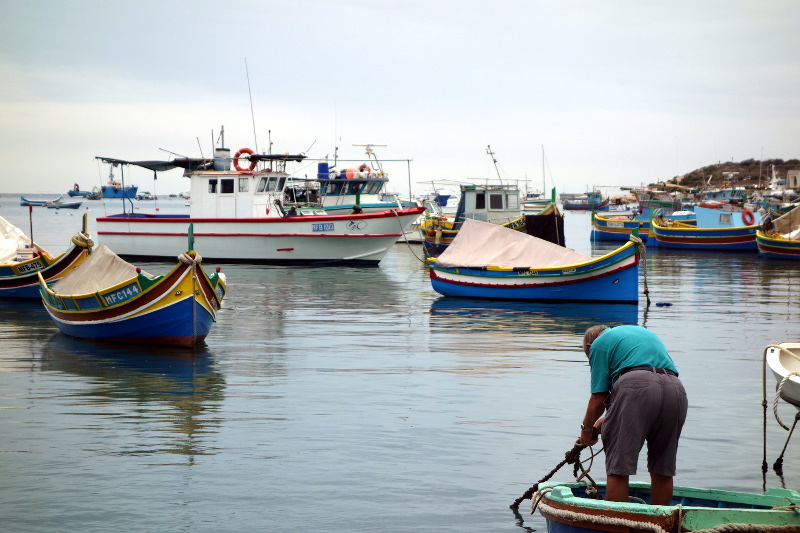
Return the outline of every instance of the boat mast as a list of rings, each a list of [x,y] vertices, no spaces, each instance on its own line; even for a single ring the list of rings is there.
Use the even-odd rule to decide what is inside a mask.
[[[487,154],[491,157],[501,186],[503,185],[502,178],[499,171],[497,164],[497,161],[495,157],[494,158],[495,154],[491,149],[490,145],[487,145],[487,151],[486,149]]]
[[[544,198],[546,191],[546,183],[545,162],[545,154],[543,144],[542,145],[542,158],[543,180],[543,185],[542,194]]]

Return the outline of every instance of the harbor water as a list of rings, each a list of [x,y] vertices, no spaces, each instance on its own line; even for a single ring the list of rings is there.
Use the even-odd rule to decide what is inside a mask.
[[[486,532],[544,531],[544,521],[523,502],[518,516],[508,506],[560,462],[576,440],[589,395],[589,366],[580,346],[583,332],[589,325],[631,323],[647,327],[664,339],[688,392],[690,409],[679,448],[677,485],[755,492],[778,485],[800,491],[800,434],[789,441],[781,477],[771,469],[762,477],[762,355],[769,342],[799,341],[800,265],[762,260],[755,254],[694,253],[648,249],[647,278],[651,306],[642,295],[639,305],[544,304],[446,299],[432,292],[419,245],[397,244],[377,268],[312,268],[221,265],[230,289],[207,340],[195,351],[88,342],[61,336],[40,303],[0,302],[0,511],[3,532],[173,531]],[[87,211],[93,236],[95,217],[121,211],[121,201],[85,201],[81,210],[32,209],[34,239],[52,253],[64,250]],[[591,243],[589,213],[566,213],[566,246],[593,256],[615,248],[614,243]],[[768,374],[767,460],[770,466],[779,455],[787,435],[771,414],[776,380]],[[29,233],[29,213],[15,195],[0,197],[0,215]],[[142,211],[188,211],[181,199],[132,203]],[[589,471],[595,480],[605,480],[602,452]],[[784,423],[792,422],[796,409],[781,403],[777,409]],[[164,273],[172,264],[146,264],[148,273]],[[643,452],[635,480],[648,480]],[[553,479],[572,480],[572,467],[564,467]]]

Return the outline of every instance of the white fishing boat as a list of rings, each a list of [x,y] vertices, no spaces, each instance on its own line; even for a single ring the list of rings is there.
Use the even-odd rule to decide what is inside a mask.
[[[189,225],[193,225],[195,248],[204,250],[205,259],[221,262],[298,265],[335,264],[376,265],[423,211],[424,207],[401,209],[397,206],[377,212],[333,214],[327,212],[322,200],[328,188],[341,189],[355,183],[358,178],[339,175],[314,180],[293,177],[287,170],[287,163],[305,161],[306,155],[258,154],[250,149],[240,149],[231,159],[229,148],[217,148],[213,159],[180,158],[169,161],[135,161],[98,157],[102,161],[123,168],[134,165],[157,172],[183,167],[185,177],[190,180],[191,203],[188,214],[157,214],[135,213],[123,206],[123,213],[97,218],[97,239],[127,260],[162,260],[174,257],[174,250],[185,246]]]
[[[800,343],[787,343],[775,343],[767,346],[765,355],[767,365],[772,372],[777,382],[777,386],[781,399],[795,406],[800,410]]]

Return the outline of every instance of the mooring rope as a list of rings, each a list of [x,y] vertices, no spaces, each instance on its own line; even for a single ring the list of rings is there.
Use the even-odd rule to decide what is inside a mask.
[[[429,263],[422,259],[415,253],[408,240],[401,220],[396,210],[393,209],[392,211],[395,215],[398,221],[400,227],[400,231],[403,237],[405,242],[409,249],[417,260],[426,265]]]
[[[793,377],[800,377],[800,372],[789,372],[783,379],[782,379],[777,388],[775,397],[773,403],[773,412],[776,419],[780,426],[789,432],[790,428],[784,424],[781,420],[779,416],[777,407],[779,400],[781,397],[781,393],[785,383]],[[798,422],[795,420],[795,424]],[[800,415],[800,412],[797,413]]]
[[[646,249],[644,243],[640,237],[630,234],[629,240],[636,244],[642,265],[644,284],[644,292],[646,299],[647,307],[649,307],[651,303],[647,278],[647,264]]]
[[[587,447],[577,441],[576,441],[572,449],[565,453],[565,459],[560,462],[556,467],[528,489],[524,494],[513,502],[509,507],[514,510],[518,509],[522,501],[528,499],[532,499],[533,495],[538,491],[538,485],[548,480],[562,467],[566,464],[580,463],[580,451]]]

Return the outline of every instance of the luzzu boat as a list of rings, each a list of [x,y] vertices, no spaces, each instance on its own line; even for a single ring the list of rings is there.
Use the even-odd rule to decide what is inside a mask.
[[[98,158],[113,165],[135,165],[155,172],[183,168],[185,177],[190,179],[191,204],[189,214],[148,214],[129,212],[97,218],[97,237],[122,257],[132,260],[161,260],[174,256],[174,250],[182,248],[187,238],[186,228],[193,223],[196,248],[203,250],[208,259],[224,262],[289,265],[377,265],[386,254],[423,211],[425,207],[387,209],[377,213],[329,214],[321,202],[322,192],[307,180],[293,178],[286,170],[288,162],[302,162],[306,155],[258,154],[249,149],[241,149],[232,159],[228,148],[216,148],[213,159],[180,158],[169,161],[130,161],[108,158]],[[357,179],[320,179],[330,185],[348,185]],[[308,185],[302,202],[298,197],[300,184]]]
[[[601,241],[627,241],[635,229],[643,241],[647,240],[650,229],[650,211],[628,215],[614,215],[608,216],[597,213],[592,213],[592,228],[591,239]],[[695,214],[691,211],[678,211],[670,213],[668,217],[673,220],[677,220],[685,224],[696,225]]]
[[[695,210],[696,218],[696,226],[661,217],[654,217],[651,223],[650,236],[646,244],[664,248],[718,251],[757,251],[756,232],[760,223],[760,214],[745,210],[714,209],[697,206]]]
[[[616,250],[598,258],[593,258],[541,239],[492,224],[467,219],[452,244],[437,259],[428,259],[432,289],[446,296],[559,302],[580,301],[627,303],[638,303],[638,267],[640,254],[644,250],[631,241]]]
[[[773,259],[800,260],[800,209],[796,208],[773,220],[765,222],[762,228],[757,231],[756,240],[759,254],[763,257]]]
[[[797,533],[800,529],[800,493],[793,490],[773,488],[762,494],[682,487],[674,487],[671,505],[650,505],[650,487],[648,483],[630,482],[630,492],[633,502],[611,502],[587,496],[586,483],[541,483],[532,500],[532,512],[537,509],[547,521],[547,533],[589,533],[598,531],[663,533],[701,531],[771,533]],[[605,491],[605,484],[598,484],[601,497]]]
[[[0,298],[39,298],[39,273],[46,284],[51,284],[66,275],[86,258],[93,245],[92,241],[87,232],[87,214],[83,216],[83,229],[72,238],[70,248],[55,257],[33,242],[17,227],[0,217]]]
[[[82,264],[49,288],[41,277],[39,289],[45,308],[61,332],[69,336],[86,339],[187,347],[192,348],[207,337],[226,292],[226,276],[218,271],[207,276],[201,264],[201,257],[193,251],[180,254],[177,265],[166,275],[153,276],[124,261],[105,246],[100,244]]]

